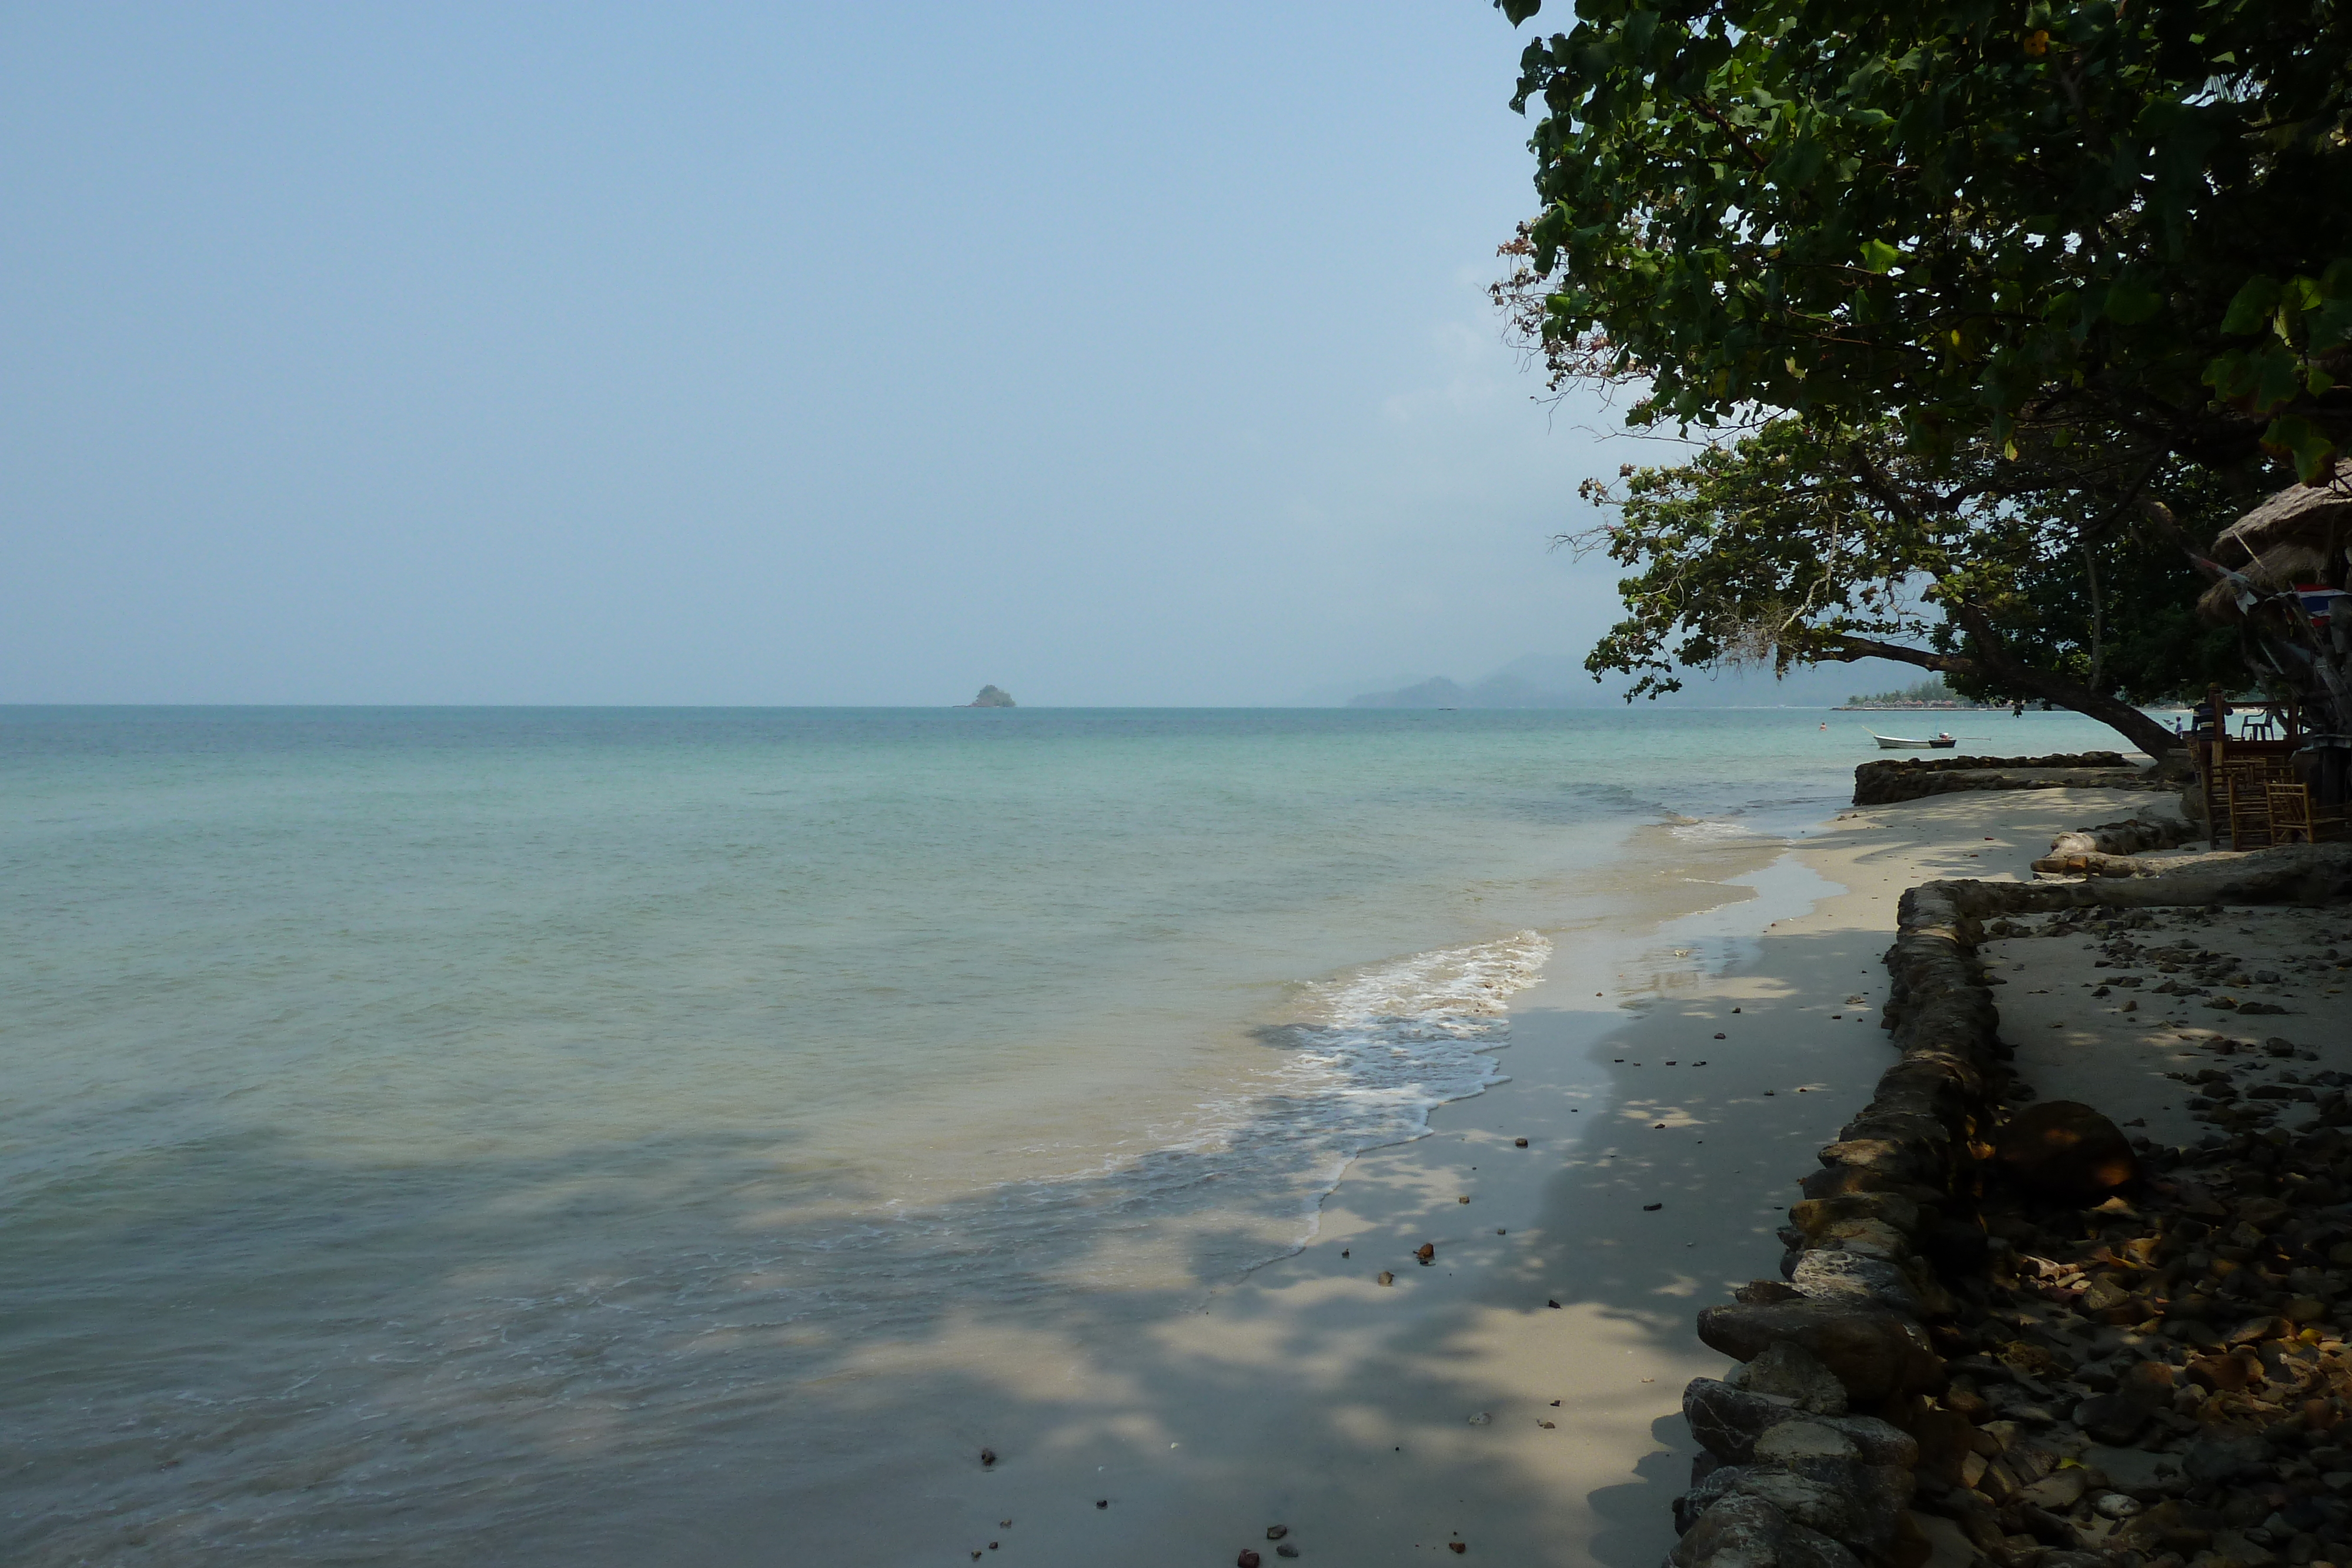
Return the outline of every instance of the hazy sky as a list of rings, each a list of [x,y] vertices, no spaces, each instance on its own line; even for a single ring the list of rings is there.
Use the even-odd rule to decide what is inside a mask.
[[[0,701],[923,703],[965,701],[986,680],[1033,704],[1255,703],[1394,674],[1476,676],[1522,653],[1580,653],[1612,603],[1610,570],[1546,552],[1582,473],[1639,455],[1539,408],[1483,296],[1496,246],[1531,208],[1526,122],[1507,109],[1521,40],[1483,0],[1267,5],[12,5],[0,15],[0,325],[9,372],[0,392]]]

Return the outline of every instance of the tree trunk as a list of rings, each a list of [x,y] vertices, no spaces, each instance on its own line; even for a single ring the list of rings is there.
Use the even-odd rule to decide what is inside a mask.
[[[2094,718],[2120,732],[2137,747],[2161,760],[2182,747],[2181,737],[2129,705],[2061,675],[1997,655],[1991,657],[1956,655],[1846,635],[1839,639],[1843,652],[1824,654],[1843,663],[1869,656],[1888,659],[1942,673],[1984,678]]]

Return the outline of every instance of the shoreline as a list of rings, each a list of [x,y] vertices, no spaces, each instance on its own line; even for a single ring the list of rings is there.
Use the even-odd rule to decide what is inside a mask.
[[[1076,1331],[970,1318],[928,1346],[869,1357],[862,1375],[961,1372],[916,1476],[869,1476],[871,1510],[787,1491],[698,1514],[688,1535],[718,1557],[763,1555],[753,1543],[790,1540],[793,1554],[887,1562],[969,1561],[967,1552],[1058,1564],[1114,1556],[1142,1567],[1234,1562],[1245,1547],[1275,1559],[1274,1524],[1303,1561],[1419,1563],[1450,1548],[1525,1563],[1652,1568],[1675,1542],[1669,1500],[1685,1489],[1693,1448],[1679,1413],[1683,1385],[1727,1364],[1696,1340],[1695,1309],[1775,1270],[1794,1184],[1895,1058],[1878,1022],[1888,979],[1880,962],[1903,888],[1942,874],[2020,877],[2059,830],[2127,813],[2145,795],[2057,789],[2023,794],[1952,795],[1840,812],[1732,883],[1754,893],[1608,941],[1601,954],[1560,940],[1542,980],[1514,998],[1502,1081],[1431,1110],[1424,1136],[1358,1155],[1323,1201],[1314,1239],[1181,1312]],[[676,1519],[644,1521],[656,1533],[591,1555],[618,1563],[676,1533]]]

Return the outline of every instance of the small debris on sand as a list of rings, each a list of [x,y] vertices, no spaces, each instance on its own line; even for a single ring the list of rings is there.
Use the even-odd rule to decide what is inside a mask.
[[[1415,1250],[1414,1256],[1424,1266],[1433,1264],[1435,1251],[1433,1243],[1425,1242]]]
[[[995,1452],[991,1448],[983,1448],[980,1452],[980,1461],[983,1467],[992,1467],[997,1458]]]
[[[1377,1283],[1384,1287],[1392,1285],[1395,1278],[1391,1272],[1383,1270],[1377,1277]]]
[[[1237,1568],[1260,1568],[1261,1559],[1259,1552],[1253,1549],[1244,1548],[1240,1552],[1236,1560]]]
[[[1288,1527],[1285,1524],[1276,1523],[1266,1527],[1265,1534],[1268,1541],[1280,1541],[1288,1534]]]
[[[1514,1146],[1520,1148],[1529,1147],[1529,1140],[1523,1136],[1514,1138]]]
[[[1643,1212],[1654,1212],[1663,1208],[1663,1202],[1643,1205]]]

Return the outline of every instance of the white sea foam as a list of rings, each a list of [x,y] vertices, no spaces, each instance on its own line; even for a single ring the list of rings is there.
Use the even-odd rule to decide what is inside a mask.
[[[1281,1074],[1285,1094],[1310,1108],[1312,1118],[1346,1135],[1346,1154],[1420,1134],[1433,1106],[1477,1092],[1501,1075],[1492,1052],[1508,1043],[1507,998],[1536,981],[1553,947],[1541,934],[1528,930],[1483,943],[1433,951],[1367,967],[1308,988],[1305,1019],[1294,1028],[1299,1046]]]
[[[1700,842],[1727,841],[1766,836],[1748,825],[1727,819],[1701,819],[1675,822],[1669,828],[1670,835],[1680,841]]]

